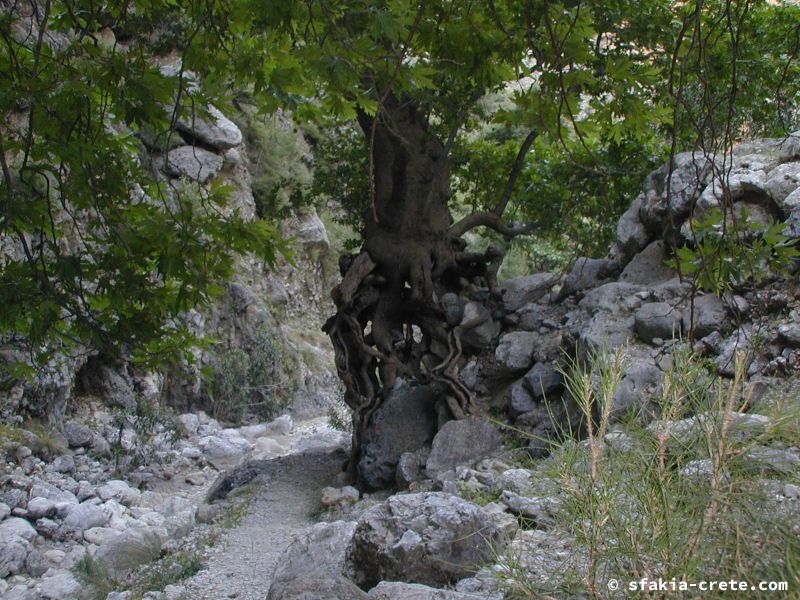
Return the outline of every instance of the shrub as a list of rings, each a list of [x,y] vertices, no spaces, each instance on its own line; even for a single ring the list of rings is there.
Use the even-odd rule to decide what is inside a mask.
[[[687,352],[676,352],[674,366],[666,372],[660,399],[660,416],[647,426],[632,420],[619,431],[612,431],[610,402],[626,368],[622,352],[594,359],[591,367],[574,362],[565,382],[587,421],[587,440],[562,443],[550,458],[540,464],[539,475],[557,481],[562,491],[551,537],[566,536],[572,540],[571,556],[564,559],[558,572],[531,574],[513,554],[504,558],[504,568],[498,571],[512,598],[526,598],[543,593],[599,597],[617,597],[607,589],[607,581],[661,580],[694,581],[787,581],[791,590],[800,585],[800,545],[795,528],[799,509],[790,502],[777,503],[769,485],[797,481],[798,469],[789,465],[784,469],[762,458],[798,429],[800,412],[796,406],[788,411],[785,402],[770,420],[744,414],[749,407],[744,362],[738,359],[735,377],[731,381],[709,378],[704,364]],[[679,593],[661,594],[654,597],[680,597]],[[724,597],[722,591],[707,597]]]
[[[115,432],[115,436],[110,445],[110,449],[115,460],[115,469],[120,472],[129,467],[152,463],[155,459],[153,448],[159,436],[164,441],[171,444],[179,438],[181,430],[180,425],[171,411],[164,408],[158,402],[141,397],[137,397],[136,402],[132,410],[125,408],[117,410],[113,417],[112,422]],[[131,447],[124,444],[124,433],[126,429],[132,429],[136,435]]]
[[[243,348],[224,346],[220,347],[212,367],[212,375],[209,392],[212,413],[215,418],[225,421],[238,422],[247,414],[254,414],[265,419],[273,418],[288,405],[295,384],[288,375],[291,371],[291,359],[283,350],[279,342],[271,331],[266,327],[261,327],[255,331],[247,347]]]

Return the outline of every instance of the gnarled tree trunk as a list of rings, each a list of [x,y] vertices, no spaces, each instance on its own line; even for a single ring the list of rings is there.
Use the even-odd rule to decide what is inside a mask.
[[[470,390],[461,383],[458,373],[467,360],[460,340],[463,333],[489,319],[498,299],[495,276],[503,254],[492,248],[484,254],[467,254],[461,234],[473,227],[500,221],[489,213],[480,213],[485,217],[454,224],[448,206],[450,191],[447,152],[412,102],[402,102],[389,96],[377,121],[362,113],[358,121],[371,143],[374,193],[372,205],[365,215],[364,242],[360,254],[342,257],[340,264],[344,280],[332,293],[338,312],[324,325],[334,344],[338,374],[346,386],[345,400],[354,412],[353,448],[349,468],[354,475],[364,433],[374,412],[399,379],[434,385],[454,418],[462,418],[477,410]],[[470,320],[446,318],[443,299],[453,301],[463,309],[468,295],[481,299],[488,309]]]

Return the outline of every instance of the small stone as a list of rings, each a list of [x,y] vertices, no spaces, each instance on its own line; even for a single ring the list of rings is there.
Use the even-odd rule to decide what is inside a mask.
[[[291,433],[294,424],[290,415],[282,415],[266,425],[266,434],[273,434],[288,435]]]
[[[186,592],[186,587],[181,585],[170,584],[170,585],[165,586],[163,591],[165,600],[181,600]]]
[[[424,479],[424,475],[423,471],[429,452],[422,450],[414,452],[406,452],[401,455],[397,465],[396,476],[397,485],[401,489],[406,489],[413,483]]]
[[[120,533],[119,532],[109,527],[93,527],[83,531],[83,537],[86,542],[97,545],[98,546],[116,536]]]
[[[56,549],[52,549],[45,552],[44,553],[45,558],[54,564],[58,565],[65,559],[66,553],[62,550]]]
[[[550,525],[554,522],[554,516],[558,501],[552,498],[534,498],[520,495],[505,489],[501,495],[501,502],[512,512],[534,521],[538,527],[544,527]]]
[[[684,477],[699,481],[710,481],[713,475],[713,465],[710,459],[702,459],[687,462],[680,472]]]
[[[66,454],[56,458],[50,465],[50,470],[60,473],[71,473],[75,471],[75,462],[74,457],[70,454]]]
[[[509,392],[508,410],[512,417],[532,411],[536,406],[530,392],[524,385],[524,381],[517,381],[510,387]]]
[[[186,458],[193,460],[199,460],[202,456],[202,452],[197,448],[193,446],[186,446],[180,450],[181,455]]]
[[[536,363],[528,373],[524,376],[523,383],[534,399],[539,400],[548,398],[562,387],[563,383],[563,377],[553,365],[545,363]]]
[[[67,440],[69,447],[74,448],[86,447],[90,446],[92,440],[93,434],[92,430],[84,424],[74,421],[68,421],[64,426],[64,434]]]
[[[787,498],[796,499],[800,499],[800,487],[794,484],[788,483],[784,485],[783,493]]]
[[[356,503],[359,499],[359,494],[358,490],[351,486],[347,486],[342,488],[324,487],[321,492],[321,502],[322,506],[327,508],[340,507]]]
[[[127,482],[120,480],[110,480],[103,485],[97,488],[97,494],[103,501],[115,500],[126,506],[136,505],[141,495],[140,491],[129,486]]]
[[[48,518],[41,518],[36,521],[35,526],[38,533],[43,536],[50,539],[54,539],[58,537],[59,525],[56,521]]]
[[[29,518],[34,519],[53,516],[56,511],[55,502],[45,498],[37,497],[32,499],[28,502],[27,509]]]
[[[778,328],[778,332],[781,337],[793,346],[800,346],[800,323],[796,322],[783,323]]]
[[[190,473],[185,476],[185,481],[190,484],[196,486],[201,486],[206,483],[206,479],[204,473],[199,471],[195,471]]]
[[[78,597],[83,587],[70,572],[61,572],[57,574],[43,579],[40,584],[39,588],[42,598],[50,600],[72,600]]]
[[[33,548],[28,554],[25,560],[25,571],[30,575],[34,577],[41,577],[48,570],[49,566],[47,559],[44,556],[38,549]]]

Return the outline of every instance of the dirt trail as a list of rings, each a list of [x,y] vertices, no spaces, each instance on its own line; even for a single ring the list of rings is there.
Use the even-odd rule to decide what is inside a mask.
[[[253,495],[246,515],[236,527],[223,531],[221,539],[211,548],[205,569],[186,582],[187,597],[200,600],[218,600],[228,598],[243,600],[264,600],[272,580],[272,573],[296,534],[314,523],[313,515],[319,508],[320,488],[330,484],[341,468],[345,455],[342,451],[331,453],[314,451],[258,462],[259,473],[249,485]]]

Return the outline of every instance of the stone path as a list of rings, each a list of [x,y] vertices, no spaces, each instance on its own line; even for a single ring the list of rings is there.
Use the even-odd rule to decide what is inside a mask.
[[[264,600],[269,589],[273,571],[296,534],[314,523],[314,515],[319,508],[320,488],[330,484],[341,468],[345,455],[342,451],[332,453],[311,450],[304,453],[291,455],[259,463],[260,474],[248,485],[253,496],[246,515],[235,528],[224,530],[223,536],[210,550],[206,568],[186,582],[187,597],[200,600],[218,600],[228,598],[240,600]]]

